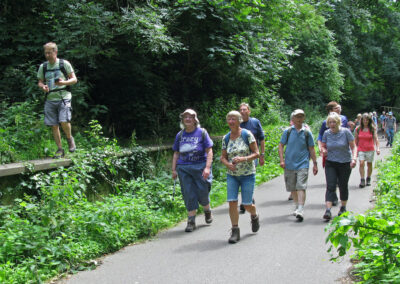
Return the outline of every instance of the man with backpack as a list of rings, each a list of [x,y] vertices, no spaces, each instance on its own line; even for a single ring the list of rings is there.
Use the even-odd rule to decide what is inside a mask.
[[[74,152],[76,148],[73,136],[71,134],[71,98],[72,96],[69,87],[77,83],[77,79],[71,64],[66,60],[57,58],[57,54],[58,50],[57,45],[53,42],[49,42],[44,45],[44,54],[47,61],[41,64],[37,73],[38,82],[38,86],[46,95],[44,110],[44,121],[47,126],[51,126],[54,139],[58,148],[53,158],[60,158],[64,156],[64,151],[62,147],[59,125],[62,127],[67,139],[70,152]]]
[[[240,124],[240,127],[249,130],[254,135],[258,147],[260,152],[260,157],[258,161],[258,159],[254,160],[255,165],[257,168],[257,165],[263,166],[265,162],[265,138],[263,129],[259,120],[253,117],[250,117],[251,110],[249,104],[245,103],[241,103],[239,107],[239,111],[241,115],[243,120]],[[245,213],[245,209],[243,205],[244,204],[240,204],[240,213],[243,214]],[[253,198],[253,205],[255,202]]]
[[[280,160],[280,165],[284,170],[284,177],[287,191],[292,193],[292,196],[296,207],[293,215],[301,222],[304,218],[304,207],[306,196],[305,191],[307,187],[309,164],[310,156],[313,162],[313,172],[314,176],[318,173],[318,169],[315,151],[314,147],[315,143],[311,132],[304,125],[305,115],[304,111],[300,109],[296,109],[291,115],[291,120],[293,121],[293,125],[285,130],[282,135],[278,148]],[[287,149],[284,150],[285,144]]]

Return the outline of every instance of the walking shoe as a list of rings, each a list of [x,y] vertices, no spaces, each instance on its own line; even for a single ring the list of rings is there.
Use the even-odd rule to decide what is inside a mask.
[[[258,231],[260,226],[259,221],[259,215],[258,213],[255,217],[251,216],[252,232],[256,232]]]
[[[71,152],[71,153],[75,151],[76,150],[76,146],[74,140],[75,139],[71,136],[68,140],[68,137],[67,140],[69,148],[69,152]]]
[[[245,209],[243,204],[240,204],[239,212],[240,214],[244,214],[246,210]]]
[[[323,217],[323,219],[327,220],[331,220],[332,216],[331,211],[327,209],[324,214]]]
[[[231,237],[229,238],[228,242],[234,244],[232,243],[237,243],[240,239],[240,231],[239,227],[232,227]]]
[[[188,221],[187,223],[187,227],[185,228],[185,232],[193,232],[195,230],[196,226],[194,221]]]
[[[369,177],[367,177],[366,181],[366,185],[369,186],[371,185],[371,178]]]
[[[207,210],[209,211],[204,211],[205,215],[205,222],[208,224],[212,223],[213,219],[212,215],[211,210]]]
[[[365,179],[361,178],[361,181],[359,186],[360,188],[364,188],[365,186]]]
[[[344,213],[346,212],[346,207],[342,206],[341,205],[339,212],[338,211],[338,216],[340,216]]]
[[[63,158],[65,154],[63,149],[58,149],[53,157],[53,159],[56,159]]]
[[[299,222],[302,222],[304,218],[303,210],[297,210],[296,217]]]

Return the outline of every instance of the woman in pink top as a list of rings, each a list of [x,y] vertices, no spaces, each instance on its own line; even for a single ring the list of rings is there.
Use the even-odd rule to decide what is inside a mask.
[[[368,113],[364,113],[361,120],[360,125],[356,128],[355,133],[355,142],[357,146],[359,161],[360,161],[359,170],[361,178],[360,188],[371,185],[371,176],[373,167],[372,165],[374,157],[375,147],[376,145],[376,151],[378,156],[380,154],[378,137],[377,136],[377,132],[375,124],[373,122],[372,117]],[[367,177],[365,181],[365,160],[367,163]]]

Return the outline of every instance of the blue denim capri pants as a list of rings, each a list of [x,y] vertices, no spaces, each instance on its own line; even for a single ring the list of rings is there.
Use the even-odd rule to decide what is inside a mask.
[[[203,163],[192,164],[188,165],[177,165],[177,171],[180,183],[181,190],[187,211],[197,210],[199,206],[199,202],[203,206],[207,206],[210,202],[209,193],[211,188],[212,176],[212,172],[206,181],[202,176],[203,171],[207,163],[203,162]]]
[[[255,185],[255,174],[248,175],[244,176],[234,176],[227,174],[227,201],[229,202],[234,201],[238,201],[239,186],[241,188],[241,192],[242,202],[243,205],[251,205],[252,203],[253,196]]]

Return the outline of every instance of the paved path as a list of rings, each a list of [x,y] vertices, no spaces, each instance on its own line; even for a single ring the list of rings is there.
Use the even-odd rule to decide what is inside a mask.
[[[325,240],[327,235],[324,231],[326,224],[322,218],[324,210],[325,177],[319,160],[319,172],[317,176],[310,175],[305,212],[305,220],[301,223],[295,222],[295,217],[291,216],[293,204],[287,200],[288,195],[285,191],[283,177],[281,176],[259,186],[255,192],[256,203],[260,216],[261,227],[259,232],[254,235],[251,231],[249,213],[240,216],[241,240],[236,244],[228,244],[230,225],[227,204],[213,210],[214,222],[210,226],[205,224],[203,215],[197,218],[198,229],[191,233],[184,233],[185,222],[169,230],[162,232],[154,239],[141,244],[132,245],[102,259],[102,264],[96,270],[77,273],[67,280],[63,279],[60,283],[182,283],[316,283],[342,283],[350,264],[347,258],[339,263],[330,263]],[[360,214],[372,206],[370,202],[373,187],[359,188],[358,166],[352,173],[349,184],[350,193],[347,209]],[[381,140],[381,156],[376,156],[376,160],[380,160],[390,152]],[[335,207],[331,213],[336,214],[339,208]]]

